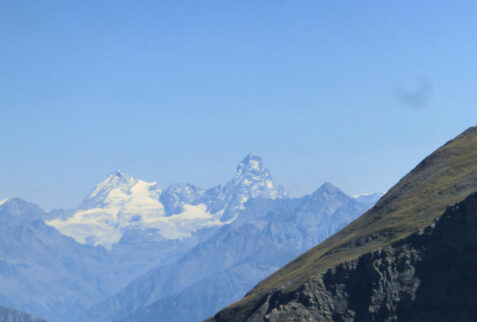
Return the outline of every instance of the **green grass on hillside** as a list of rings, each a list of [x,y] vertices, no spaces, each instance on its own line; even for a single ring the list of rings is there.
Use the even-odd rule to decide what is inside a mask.
[[[407,236],[430,223],[444,212],[445,208],[462,200],[471,193],[477,191],[477,127],[472,127],[434,152],[403,178],[371,209],[353,222],[331,237],[307,252],[303,254],[261,282],[241,300],[228,307],[219,313],[216,318],[220,320],[240,321],[245,319],[261,301],[264,295],[276,288],[281,288],[286,292],[293,291],[314,275],[323,272],[338,264],[355,258]]]

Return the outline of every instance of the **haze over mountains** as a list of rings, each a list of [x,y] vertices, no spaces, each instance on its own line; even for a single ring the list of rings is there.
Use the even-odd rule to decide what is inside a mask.
[[[153,231],[165,240],[188,238],[194,232],[207,227],[221,226],[226,222],[234,219],[245,202],[251,198],[263,197],[273,199],[285,197],[283,188],[274,184],[268,171],[264,167],[260,157],[251,153],[239,164],[234,179],[223,186],[218,186],[207,190],[188,184],[176,184],[163,191],[156,182],[149,183],[129,176],[124,172],[116,171],[95,187],[74,213],[66,219],[61,218],[52,220],[47,223],[55,227],[64,234],[72,237],[80,243],[84,243],[103,246],[109,249],[120,241],[125,231],[137,229]]]
[[[0,204],[0,300],[2,305],[19,309],[47,319],[65,320],[67,316],[74,316],[94,303],[94,299],[103,297],[115,291],[121,285],[116,285],[114,268],[115,262],[105,249],[79,244],[72,239],[63,235],[55,229],[45,224],[44,220],[48,216],[37,206],[19,199],[10,199]]]
[[[2,223],[0,234],[0,304],[19,309],[53,321],[113,321],[117,319],[155,321],[158,315],[182,321],[200,320],[243,296],[253,285],[301,253],[328,237],[361,214],[374,203],[374,199],[351,198],[330,184],[325,184],[312,194],[301,198],[289,198],[282,187],[274,183],[258,154],[249,154],[239,163],[235,176],[228,183],[209,189],[204,189],[188,184],[175,184],[163,190],[157,182],[146,182],[119,171],[114,172],[94,188],[76,209],[46,213],[37,206],[19,199],[10,199],[0,203],[0,219]]]

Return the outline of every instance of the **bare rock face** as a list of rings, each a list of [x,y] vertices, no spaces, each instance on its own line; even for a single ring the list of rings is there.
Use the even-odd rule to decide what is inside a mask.
[[[252,313],[247,317],[246,321],[475,321],[477,317],[477,193],[473,193],[460,203],[448,208],[436,222],[417,232],[386,247],[364,255],[354,260],[342,263],[308,280],[297,290],[288,293],[285,287],[277,289],[263,297]],[[220,321],[220,313],[214,318]]]

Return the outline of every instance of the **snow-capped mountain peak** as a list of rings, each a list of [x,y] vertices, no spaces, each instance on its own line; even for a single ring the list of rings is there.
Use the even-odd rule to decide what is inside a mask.
[[[96,207],[102,207],[111,202],[115,199],[115,195],[122,194],[128,194],[133,187],[138,184],[140,180],[130,176],[126,173],[120,170],[117,170],[106,177],[103,181],[96,185],[93,189],[88,195],[79,207],[81,209],[88,209]],[[160,193],[160,189],[158,185],[155,188],[159,194]]]
[[[108,248],[119,241],[125,229],[140,226],[145,223],[150,223],[158,217],[164,216],[164,207],[158,200],[162,191],[156,182],[151,183],[132,177],[121,171],[115,171],[93,189],[71,217],[64,220],[59,218],[46,222],[59,230],[64,234],[72,237],[82,243],[100,244]]]
[[[100,245],[110,248],[119,242],[125,232],[132,229],[143,229],[156,230],[159,235],[166,239],[179,239],[189,237],[193,232],[206,227],[220,226],[233,221],[249,199],[258,197],[272,199],[280,198],[286,196],[284,189],[280,186],[275,185],[268,170],[264,167],[262,159],[256,153],[249,153],[239,164],[234,178],[226,184],[206,190],[189,184],[173,184],[163,192],[157,182],[147,182],[133,177],[119,170],[112,173],[101,182],[95,186],[73,214],[67,218],[61,217],[46,222],[48,224],[81,243]]]
[[[213,207],[223,209],[224,214],[220,220],[228,222],[234,220],[240,210],[244,209],[244,205],[249,199],[258,197],[271,199],[281,198],[287,196],[282,186],[276,185],[273,181],[269,171],[265,168],[261,157],[255,153],[249,153],[238,165],[234,179],[221,188]]]
[[[232,182],[234,186],[238,187],[238,191],[246,195],[247,199],[252,198],[261,197],[274,199],[277,198],[284,197],[285,195],[283,187],[278,186],[274,183],[270,174],[269,170],[265,168],[261,157],[255,153],[250,153],[238,164],[236,174]]]
[[[236,174],[233,180],[234,184],[240,183],[247,179],[251,177],[264,178],[269,178],[270,176],[268,170],[264,167],[262,159],[258,154],[254,153],[250,153],[238,164]]]
[[[120,170],[116,170],[109,175],[92,190],[89,196],[93,196],[100,192],[100,191],[106,189],[104,188],[115,186],[127,184],[136,179],[130,176],[125,172]]]

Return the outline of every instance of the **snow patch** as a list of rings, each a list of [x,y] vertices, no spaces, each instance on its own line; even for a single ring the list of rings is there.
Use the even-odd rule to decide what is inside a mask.
[[[194,205],[186,204],[183,206],[184,212],[168,217],[157,217],[147,221],[147,226],[150,227],[157,228],[160,232],[162,236],[168,239],[180,239],[191,236],[192,233],[198,230],[206,227],[219,226],[224,225],[217,216],[215,216],[207,211],[207,206],[204,204]]]
[[[260,162],[257,160],[250,160],[249,162],[249,166],[250,168],[258,171],[259,169],[260,171]]]
[[[363,196],[368,196],[373,194],[375,193],[359,193],[361,194],[356,194],[351,197],[356,198]]]

